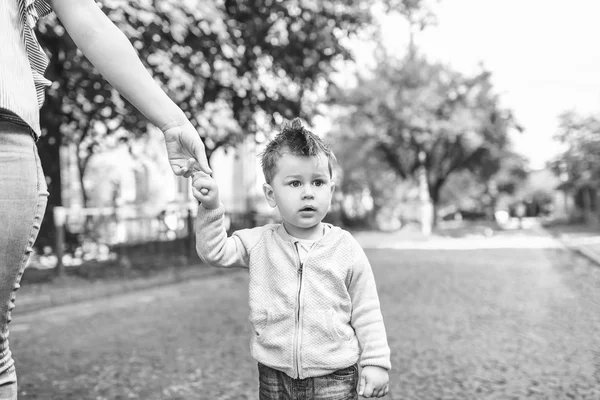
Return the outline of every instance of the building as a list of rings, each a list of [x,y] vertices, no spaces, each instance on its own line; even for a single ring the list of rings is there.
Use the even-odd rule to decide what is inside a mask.
[[[63,204],[67,211],[67,231],[97,236],[105,243],[112,244],[150,241],[162,237],[173,238],[179,235],[188,235],[189,213],[195,214],[197,203],[191,193],[191,179],[174,176],[168,162],[162,134],[157,130],[151,130],[148,135],[127,144],[117,144],[109,150],[93,155],[88,162],[84,178],[80,179],[75,145],[64,146],[61,152],[63,192]],[[236,147],[229,149],[218,149],[210,156],[214,179],[218,182],[220,195],[228,216],[235,226],[246,226],[254,221],[256,214],[270,216],[273,211],[267,204],[262,193],[262,173],[257,155],[259,150],[253,138],[249,138]]]

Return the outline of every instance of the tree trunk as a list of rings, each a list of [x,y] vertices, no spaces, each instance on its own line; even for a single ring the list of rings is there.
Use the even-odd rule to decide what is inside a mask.
[[[432,219],[432,203],[431,201],[429,183],[427,177],[427,170],[424,164],[418,168],[417,174],[419,191],[420,214],[421,226],[421,231],[425,236],[429,236],[431,233],[434,221]]]
[[[437,227],[438,209],[440,194],[442,188],[446,180],[448,175],[442,175],[445,176],[441,178],[439,177],[434,181],[429,181],[429,194],[432,205],[432,220],[433,228]]]
[[[49,193],[47,209],[42,222],[36,245],[39,248],[47,246],[55,247],[55,228],[53,218],[53,208],[62,205],[61,184],[60,155],[61,137],[58,124],[50,124],[46,123],[47,134],[41,137],[37,144],[43,170],[45,175]]]
[[[433,193],[430,193],[431,202],[432,208],[432,229],[434,229],[437,227],[438,209],[437,205],[439,200],[439,189],[435,190],[434,188]]]
[[[83,160],[79,160],[79,148],[77,145],[77,163],[79,179],[79,183],[81,187],[82,204],[83,208],[87,208],[88,204],[88,197],[86,189],[84,185],[84,177],[88,161],[91,156],[89,155]]]

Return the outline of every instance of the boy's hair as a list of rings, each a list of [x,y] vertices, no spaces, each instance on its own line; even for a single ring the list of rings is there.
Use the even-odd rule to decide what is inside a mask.
[[[332,175],[332,164],[337,161],[333,153],[325,143],[316,135],[311,132],[303,126],[300,118],[296,118],[289,122],[284,124],[282,131],[273,138],[261,154],[261,165],[266,182],[270,184],[276,172],[276,163],[283,153],[288,153],[297,156],[316,156],[320,154],[327,155],[330,178]]]

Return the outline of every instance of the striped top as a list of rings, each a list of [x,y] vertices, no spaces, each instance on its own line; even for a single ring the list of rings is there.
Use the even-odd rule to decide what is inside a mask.
[[[39,116],[39,110],[43,104],[45,95],[45,89],[52,83],[44,77],[48,62],[48,58],[40,46],[34,32],[35,27],[39,19],[52,11],[46,0],[0,0],[0,47],[2,54],[0,58],[0,108],[8,110],[17,115],[31,127],[36,134],[40,135]]]

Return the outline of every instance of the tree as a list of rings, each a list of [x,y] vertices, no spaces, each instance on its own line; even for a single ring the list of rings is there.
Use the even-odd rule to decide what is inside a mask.
[[[425,167],[428,193],[435,207],[439,202],[441,190],[449,177],[460,171],[467,170],[484,181],[493,176],[499,169],[501,159],[509,154],[509,131],[513,128],[520,129],[511,112],[500,106],[498,96],[494,93],[490,73],[485,70],[474,76],[466,76],[441,65],[413,55],[407,60],[381,60],[372,77],[359,77],[357,87],[348,91],[339,91],[332,93],[334,101],[344,105],[347,111],[338,121],[341,131],[351,135],[360,135],[363,143],[361,150],[383,160],[402,179],[413,179],[420,168]]]
[[[218,147],[234,145],[247,135],[268,134],[273,124],[297,116],[310,120],[320,93],[328,85],[336,60],[349,58],[350,54],[342,41],[370,23],[369,0],[324,1],[304,0],[276,0],[207,2],[199,0],[103,0],[99,2],[103,10],[131,41],[146,66],[203,136],[209,157]],[[53,83],[41,112],[43,131],[39,144],[42,161],[49,183],[49,208],[61,204],[59,157],[59,146],[74,142],[78,149],[80,175],[83,180],[89,157],[111,143],[106,138],[114,135],[114,142],[145,134],[148,122],[104,80],[75,46],[54,15],[40,21],[37,33],[41,44],[50,56],[50,66],[46,74]],[[39,243],[48,243],[48,224],[44,222]]]
[[[402,195],[403,183],[394,170],[390,169],[382,159],[373,156],[372,152],[365,148],[363,137],[349,135],[340,140],[335,137],[331,141],[331,145],[337,157],[339,167],[334,174],[334,178],[338,186],[336,190],[342,193],[341,200],[341,221],[345,226],[362,225],[380,225],[377,220],[382,213],[386,215],[386,211],[393,213],[400,204]]]
[[[110,85],[94,68],[90,62],[83,56],[58,22],[55,15],[52,14],[38,26],[40,42],[50,55],[50,63],[47,75],[53,83],[46,93],[46,100],[41,111],[42,136],[39,142],[46,147],[53,142],[58,147],[64,144],[74,143],[77,149],[79,176],[83,180],[90,157],[104,147],[109,146],[106,136],[118,130],[123,135],[128,136],[142,131],[147,123],[135,108],[126,109],[124,101]],[[51,161],[43,163],[46,174],[50,175],[50,181],[60,182],[60,171],[49,167],[49,163],[58,167],[58,156]],[[50,189],[51,196],[61,188],[57,186]],[[48,202],[53,205],[59,205],[60,199]],[[86,194],[83,190],[84,204],[88,203]]]
[[[413,58],[416,53],[415,35],[429,27],[437,24],[437,17],[434,11],[434,6],[440,0],[387,0],[385,5],[388,12],[398,12],[407,21],[408,25],[409,41],[408,58]]]
[[[528,177],[526,160],[521,155],[507,153],[500,161],[498,170],[490,175],[484,174],[475,174],[468,169],[464,169],[450,175],[440,191],[439,206],[448,206],[454,209],[463,209],[486,212],[490,218],[497,209],[507,209],[506,202],[513,203],[517,201],[517,197],[525,184]]]
[[[564,145],[564,150],[555,160],[550,163],[550,167],[553,169],[557,176],[561,175],[573,183],[580,179],[600,179],[600,116],[596,115],[581,115],[569,110],[559,116],[559,128],[554,138]]]
[[[219,4],[191,0],[182,2],[171,0],[105,0],[100,3],[105,13],[130,39],[148,68],[204,136],[209,157],[216,148],[236,144],[247,134],[270,132],[271,122],[299,115],[309,120],[314,107],[311,97],[320,85],[327,84],[336,59],[350,57],[341,40],[369,22],[368,1],[352,0],[343,2],[289,1],[224,2]],[[52,67],[48,74],[54,83],[47,95],[46,105],[42,112],[47,142],[52,137],[60,143],[59,135],[78,146],[80,175],[84,176],[88,158],[105,144],[105,135],[117,133],[126,137],[144,134],[147,122],[135,109],[118,95],[76,48],[56,18],[50,17],[41,23],[39,29],[40,41],[50,54]]]

